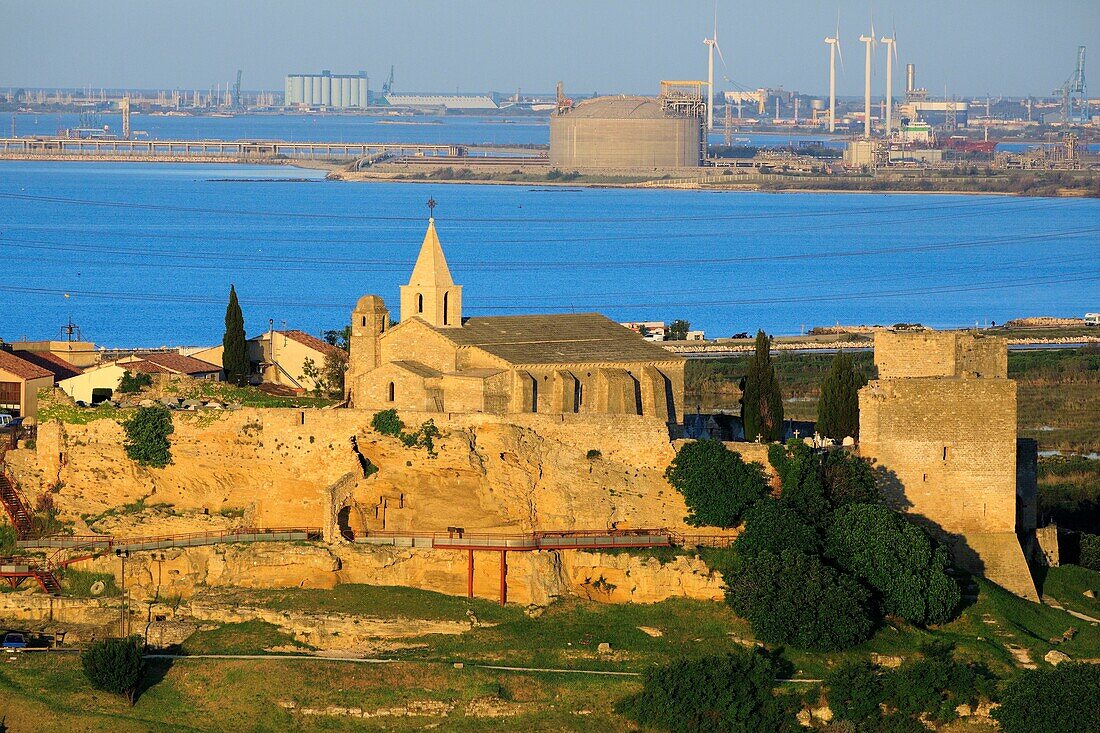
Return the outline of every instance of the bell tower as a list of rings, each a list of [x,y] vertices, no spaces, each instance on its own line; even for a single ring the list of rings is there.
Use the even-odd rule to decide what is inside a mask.
[[[408,285],[400,286],[401,314],[402,321],[417,317],[438,328],[462,327],[462,288],[453,282],[434,224],[434,217],[430,215],[426,233]],[[429,198],[429,210],[434,209],[435,202]]]
[[[379,341],[381,337],[390,327],[388,310],[385,306],[382,297],[367,295],[360,298],[352,312],[347,377],[345,381],[345,394],[354,398],[353,389],[359,377],[380,365],[380,350]]]

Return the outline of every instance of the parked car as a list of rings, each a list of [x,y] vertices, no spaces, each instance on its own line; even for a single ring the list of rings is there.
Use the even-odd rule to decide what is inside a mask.
[[[23,649],[27,647],[27,643],[23,634],[14,632],[6,633],[1,644],[2,648],[15,650],[16,649]]]
[[[6,413],[0,413],[0,431],[7,430],[14,430],[18,428],[23,424],[23,417],[13,417]]]

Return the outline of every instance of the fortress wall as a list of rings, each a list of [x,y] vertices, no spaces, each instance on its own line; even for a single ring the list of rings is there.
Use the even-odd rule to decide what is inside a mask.
[[[860,454],[873,460],[882,490],[896,508],[929,518],[947,532],[1016,530],[1016,383],[1006,380],[912,378],[872,382],[860,392],[861,437]]]
[[[880,331],[874,335],[874,359],[880,379],[891,379],[921,377],[948,377],[970,375],[979,375],[986,378],[1007,378],[1007,341],[994,337],[979,337],[964,333],[924,331],[908,332]]]

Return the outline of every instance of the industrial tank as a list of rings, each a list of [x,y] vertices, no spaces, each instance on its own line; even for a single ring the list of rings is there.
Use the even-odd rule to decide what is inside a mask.
[[[566,170],[581,169],[640,169],[698,167],[702,162],[702,117],[679,115],[665,109],[658,98],[635,96],[593,98],[555,112],[551,118],[550,133],[550,162],[553,167]]]

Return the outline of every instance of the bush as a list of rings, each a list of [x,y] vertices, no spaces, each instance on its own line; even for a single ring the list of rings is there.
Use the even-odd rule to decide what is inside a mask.
[[[785,549],[780,555],[766,551],[750,557],[738,557],[733,572],[726,575],[727,601],[734,611],[749,621],[756,637],[765,642],[791,645],[803,649],[828,651],[844,649],[869,638],[874,625],[868,610],[870,594],[858,581],[824,564],[819,557]]]
[[[940,624],[952,619],[961,599],[961,593],[957,584],[947,573],[949,558],[945,547],[936,545],[925,532],[885,506],[859,503],[844,506],[836,510],[827,531],[825,546],[826,556],[840,567],[863,581],[876,591],[884,613],[899,616],[914,624]]]
[[[999,721],[1005,733],[1061,733],[1065,731],[1080,733],[1100,733],[1100,666],[1080,663],[1062,663],[1056,667],[1047,669],[1025,670],[1007,685],[1001,696],[1001,706],[992,713],[994,718]]]
[[[615,711],[639,725],[660,730],[693,733],[732,731],[786,732],[800,730],[788,699],[776,696],[773,690],[776,678],[782,671],[776,659],[759,649],[681,662],[646,672],[643,689],[639,693],[620,700],[615,705]]]
[[[374,414],[371,424],[373,429],[380,434],[396,437],[400,436],[404,429],[404,424],[398,416],[396,410],[392,409],[387,409]]]
[[[168,436],[174,432],[170,410],[163,406],[141,407],[124,425],[126,440],[124,445],[127,455],[140,465],[163,468],[172,462]]]
[[[880,705],[884,697],[881,671],[874,665],[864,660],[845,664],[829,672],[824,681],[827,692],[828,704],[836,719],[849,722],[866,727],[880,716]]]
[[[666,478],[683,496],[690,512],[685,521],[693,526],[733,527],[740,523],[743,514],[769,491],[762,466],[754,463],[745,463],[740,454],[727,450],[720,441],[702,440],[683,445],[666,471]]]
[[[1078,564],[1083,567],[1100,572],[1100,535],[1096,535],[1084,533],[1079,533],[1079,557]]]
[[[126,639],[107,639],[95,642],[81,653],[81,662],[85,676],[94,688],[123,696],[133,705],[137,688],[144,670],[140,637],[134,636]]]
[[[589,449],[586,454],[586,458],[589,460],[594,460],[598,459],[602,457],[602,452],[597,449]]]
[[[824,482],[829,502],[836,507],[850,502],[873,503],[879,502],[880,496],[875,484],[874,475],[869,461],[843,450],[829,450],[824,458]]]
[[[131,374],[129,371],[124,371],[119,383],[119,392],[130,394],[139,392],[144,388],[152,385],[152,378],[150,374],[146,373]]]

